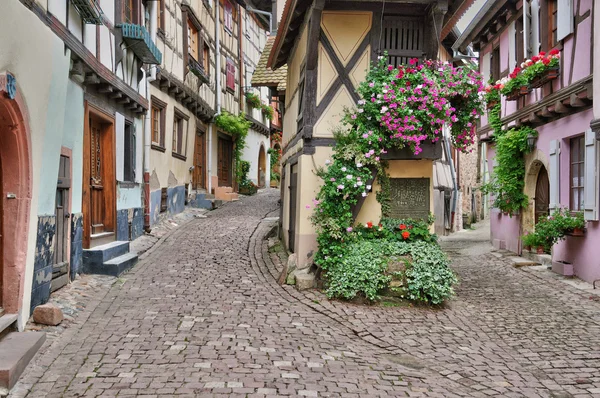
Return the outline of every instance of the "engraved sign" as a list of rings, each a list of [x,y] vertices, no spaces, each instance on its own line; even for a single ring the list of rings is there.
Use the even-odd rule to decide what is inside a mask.
[[[390,217],[398,219],[404,219],[409,218],[427,220],[430,210],[430,178],[390,178],[391,192],[391,212]]]

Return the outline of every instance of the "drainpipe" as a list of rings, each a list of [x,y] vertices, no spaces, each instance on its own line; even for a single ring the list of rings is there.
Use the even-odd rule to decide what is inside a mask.
[[[269,30],[270,34],[274,34],[275,33],[273,30],[273,25],[272,20],[273,20],[271,12],[268,12],[260,10],[255,9],[249,6],[247,7],[247,11],[267,16],[269,20]]]
[[[150,170],[151,134],[151,111],[152,113],[150,90],[150,83],[156,79],[156,65],[151,65],[150,73],[149,77],[145,70],[143,70],[145,85],[146,95],[149,105],[149,109],[144,118],[144,173],[143,177],[144,183],[144,228],[146,232],[151,232],[150,219]],[[153,1],[148,2],[150,21],[150,32],[153,42],[156,42],[157,30],[156,22],[157,6],[157,2]]]
[[[216,116],[220,115],[221,111],[221,75],[220,42],[220,3],[216,1],[215,6],[216,13],[215,20],[215,77],[216,81],[215,90]],[[209,123],[208,142],[208,183],[207,181],[208,193],[210,194],[212,190],[212,157],[213,153],[212,148],[213,123]]]
[[[453,195],[451,205],[451,217],[450,230],[452,231],[454,224],[454,220],[456,208],[458,191],[458,187],[456,173],[454,163],[451,155],[450,146],[450,138],[449,131],[447,127],[443,128],[444,140],[444,148],[447,159],[450,165],[451,176],[453,185]]]

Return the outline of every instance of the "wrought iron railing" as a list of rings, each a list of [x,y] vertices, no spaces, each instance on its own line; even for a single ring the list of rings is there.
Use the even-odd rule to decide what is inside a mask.
[[[92,24],[99,25],[103,24],[102,16],[103,14],[102,10],[96,0],[71,0],[71,2],[81,17],[83,22],[87,24]]]
[[[162,58],[162,54],[151,38],[149,33],[144,26],[127,23],[117,25],[117,28],[121,28],[123,39],[128,46],[136,55],[139,58],[145,63],[150,64],[161,64]]]

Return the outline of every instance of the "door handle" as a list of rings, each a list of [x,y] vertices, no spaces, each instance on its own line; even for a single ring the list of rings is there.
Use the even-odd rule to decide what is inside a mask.
[[[64,218],[65,217],[67,219],[71,218],[70,217],[70,214],[65,214]]]

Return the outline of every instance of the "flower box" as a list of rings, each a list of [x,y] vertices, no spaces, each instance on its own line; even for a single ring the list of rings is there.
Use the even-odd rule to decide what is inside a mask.
[[[494,108],[498,103],[498,101],[493,101],[486,103],[486,109],[488,109],[489,110]]]
[[[530,90],[529,86],[521,86],[519,90],[519,94],[522,96],[529,94]]]
[[[413,152],[408,146],[401,149],[394,148],[390,148],[386,153],[380,156],[382,160],[410,160],[429,159],[436,160],[442,158],[442,145],[441,141],[436,142],[426,141],[421,144],[422,152],[417,155],[416,156]]]
[[[553,68],[546,70],[543,74],[532,79],[530,86],[532,89],[535,88],[539,88],[549,81],[557,79],[559,75],[559,68]]]
[[[509,101],[515,101],[522,96],[520,87],[519,89],[514,90],[510,93],[506,95],[506,100]]]
[[[580,228],[576,228],[571,231],[568,231],[566,234],[573,237],[581,237],[585,236],[585,229]]]

